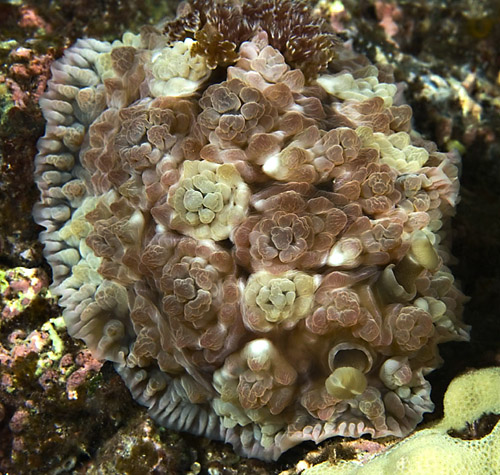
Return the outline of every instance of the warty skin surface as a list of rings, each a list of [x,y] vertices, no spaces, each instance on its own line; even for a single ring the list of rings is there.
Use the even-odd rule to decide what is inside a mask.
[[[463,299],[446,264],[448,260],[446,230],[458,198],[457,156],[440,152],[411,129],[411,108],[395,102],[397,88],[389,74],[338,44],[326,27],[299,2],[276,1],[242,7],[219,4],[201,14],[202,1],[185,5],[174,21],[110,43],[90,39],[78,40],[52,68],[52,79],[40,104],[48,124],[40,141],[35,172],[42,199],[33,212],[36,221],[47,229],[40,236],[53,271],[52,289],[59,299],[70,335],[84,340],[96,357],[113,361],[134,396],[160,425],[230,442],[240,454],[271,460],[303,440],[321,441],[335,435],[407,435],[433,406],[425,375],[441,363],[436,345],[444,341],[468,339],[467,327],[460,322]],[[260,8],[298,21],[303,31],[296,45],[281,40],[290,24],[252,20]],[[323,64],[308,64],[307,45],[320,48]],[[247,27],[228,38],[226,30],[238,14]]]

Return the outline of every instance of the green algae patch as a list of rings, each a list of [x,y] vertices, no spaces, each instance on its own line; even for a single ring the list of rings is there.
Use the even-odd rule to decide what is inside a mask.
[[[0,126],[4,131],[7,126],[8,116],[8,111],[14,107],[14,103],[10,91],[5,83],[0,83]],[[0,49],[4,49],[4,46],[0,44]]]
[[[5,325],[19,316],[29,307],[30,307],[37,297],[43,297],[49,301],[54,298],[47,289],[48,279],[44,272],[36,268],[31,268],[17,267],[7,270],[0,269],[0,329],[5,328]]]
[[[65,346],[57,331],[65,329],[64,319],[60,317],[50,319],[50,320],[42,325],[41,330],[48,333],[48,337],[50,341],[50,349],[42,354],[37,363],[37,368],[35,372],[35,376],[39,376],[49,367],[55,362],[62,358]]]

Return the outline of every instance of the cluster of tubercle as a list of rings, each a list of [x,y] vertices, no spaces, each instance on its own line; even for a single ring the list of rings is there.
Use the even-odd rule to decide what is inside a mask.
[[[445,230],[458,198],[457,156],[441,153],[411,130],[411,107],[395,104],[397,88],[388,74],[336,43],[318,20],[295,35],[296,43],[282,40],[288,18],[312,18],[303,3],[285,0],[263,1],[260,8],[283,13],[282,28],[248,20],[239,42],[220,40],[242,5],[220,3],[202,14],[199,0],[183,5],[177,19],[164,25],[164,31],[147,26],[139,35],[128,33],[111,44],[91,39],[78,40],[53,67],[48,89],[40,102],[48,127],[40,140],[35,173],[42,197],[34,212],[35,220],[47,229],[40,234],[53,274],[52,290],[57,294],[70,335],[84,340],[97,357],[113,361],[134,396],[160,424],[229,442],[242,454],[271,460],[302,440],[320,441],[332,436],[405,436],[433,406],[425,375],[440,364],[438,343],[468,338],[467,329],[460,321],[463,299],[447,266]],[[321,63],[304,75],[310,45],[321,49]],[[259,2],[248,2],[245,19],[257,11]]]

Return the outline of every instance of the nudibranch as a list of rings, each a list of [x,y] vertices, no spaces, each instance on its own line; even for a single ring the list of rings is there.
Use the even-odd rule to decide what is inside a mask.
[[[39,235],[53,273],[52,291],[57,295],[70,336],[84,340],[97,358],[112,361],[134,397],[160,425],[228,442],[242,455],[270,460],[304,440],[319,442],[331,436],[405,436],[433,408],[426,374],[440,365],[438,343],[468,339],[468,328],[460,321],[464,299],[450,274],[447,230],[458,199],[458,156],[442,152],[412,130],[410,106],[400,103],[392,75],[344,47],[325,23],[300,1],[282,0],[218,1],[190,0],[179,8],[177,18],[109,43],[88,38],[76,41],[52,67],[52,78],[40,103],[47,124],[45,134],[39,141],[35,174],[41,197],[33,218],[46,229]]]

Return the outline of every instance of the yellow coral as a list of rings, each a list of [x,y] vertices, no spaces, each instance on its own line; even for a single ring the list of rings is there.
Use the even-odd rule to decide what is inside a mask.
[[[421,430],[364,464],[358,461],[342,462],[333,466],[330,462],[324,462],[304,471],[304,475],[350,475],[359,474],[374,475],[389,473],[396,475],[414,475],[497,474],[500,470],[500,422],[498,422],[492,432],[483,438],[475,440],[464,440],[448,435],[450,430],[460,430],[477,420],[484,414],[491,413],[500,414],[500,367],[476,370],[458,377],[451,382],[444,397],[444,418],[429,428]]]
[[[500,414],[500,367],[491,367],[467,373],[453,380],[450,384],[444,397],[444,417],[436,428],[443,430],[448,430],[452,428],[456,430],[461,430],[481,417],[482,414],[489,413]]]

